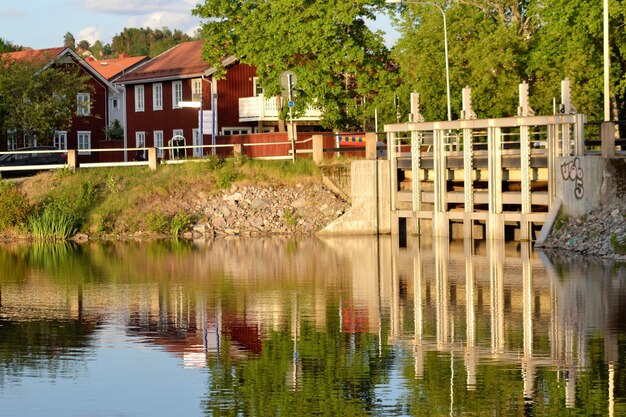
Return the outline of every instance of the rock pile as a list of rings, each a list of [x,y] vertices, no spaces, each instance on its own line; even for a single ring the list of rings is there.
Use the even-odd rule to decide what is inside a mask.
[[[589,213],[581,218],[565,218],[561,216],[557,219],[550,235],[543,246],[551,249],[573,251],[581,254],[626,261],[626,203],[614,203]]]
[[[216,195],[208,196],[201,191],[191,203],[191,211],[199,214],[199,219],[190,235],[195,236],[201,235],[212,236],[226,235],[259,236],[279,234],[312,235],[340,216],[349,208],[350,204],[337,196],[322,184],[298,184],[293,186],[266,187],[233,185],[229,190],[225,190]]]

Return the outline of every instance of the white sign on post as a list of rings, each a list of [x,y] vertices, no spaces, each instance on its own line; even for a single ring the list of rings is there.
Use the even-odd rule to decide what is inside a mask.
[[[210,110],[203,110],[202,113],[202,129],[203,135],[212,135],[213,133],[213,120],[212,111]],[[197,117],[200,117],[200,113],[199,111],[199,116]]]

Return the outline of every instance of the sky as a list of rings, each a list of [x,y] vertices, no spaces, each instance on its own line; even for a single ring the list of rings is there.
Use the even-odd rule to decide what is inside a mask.
[[[0,0],[0,37],[12,43],[36,49],[63,46],[64,35],[70,31],[77,43],[85,39],[91,44],[100,39],[104,44],[111,43],[113,36],[122,32],[125,27],[142,27],[178,29],[192,36],[199,27],[201,21],[190,12],[202,0]],[[372,28],[389,32],[390,26],[388,18],[382,17],[371,23]],[[386,42],[389,46],[394,43],[397,35],[392,33],[386,37]]]

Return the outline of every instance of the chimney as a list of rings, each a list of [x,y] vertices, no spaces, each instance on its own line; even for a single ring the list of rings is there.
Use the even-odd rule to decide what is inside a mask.
[[[120,53],[119,55],[119,59],[121,59],[128,58],[128,55],[124,53]]]

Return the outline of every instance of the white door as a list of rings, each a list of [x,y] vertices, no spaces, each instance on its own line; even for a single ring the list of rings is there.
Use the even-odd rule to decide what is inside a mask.
[[[202,137],[199,133],[199,129],[193,129],[193,157],[202,157],[203,149],[203,148],[199,147],[203,145]]]

